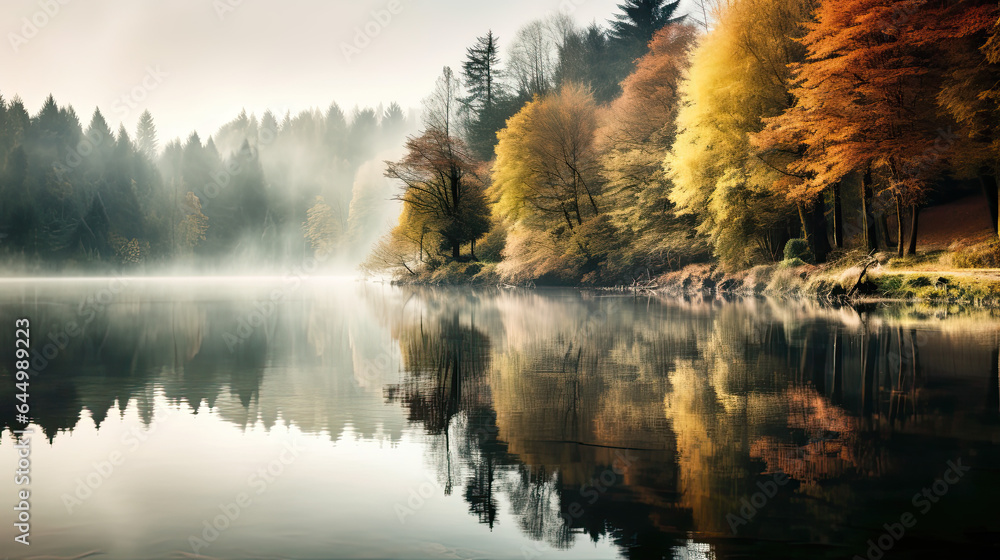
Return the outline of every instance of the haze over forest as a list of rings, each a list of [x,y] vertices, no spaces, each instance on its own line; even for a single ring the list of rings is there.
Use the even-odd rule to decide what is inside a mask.
[[[907,0],[734,0],[683,4],[663,0],[628,0],[592,16],[599,3],[566,0],[513,27],[511,11],[478,13],[484,23],[460,49],[424,37],[404,46],[400,37],[411,37],[413,19],[459,14],[448,2],[421,9],[393,0],[364,13],[354,33],[333,33],[325,51],[354,70],[301,67],[313,54],[284,61],[262,56],[259,43],[231,54],[230,63],[202,82],[203,96],[173,96],[169,120],[143,110],[133,128],[117,121],[164,92],[171,75],[151,58],[137,85],[107,106],[79,115],[71,100],[49,95],[38,109],[0,85],[0,251],[12,271],[233,271],[284,269],[320,256],[329,270],[438,282],[614,284],[702,263],[717,262],[731,271],[779,261],[824,263],[830,253],[863,249],[918,253],[920,209],[982,191],[982,211],[996,225],[997,7],[987,1],[944,1],[933,6]],[[204,123],[202,111],[241,96],[224,77],[235,66],[250,66],[267,91],[287,91],[293,106],[305,91],[350,91],[355,105],[311,104],[309,110],[240,110],[210,134],[200,130],[177,139],[160,133],[177,130],[187,111]],[[7,36],[21,71],[31,49],[47,49],[46,36],[72,37],[63,27],[75,5],[57,1],[37,8]],[[258,10],[230,0],[213,2],[209,11],[222,27],[264,22]],[[319,20],[336,15],[356,21],[354,9],[299,12],[309,19],[293,35],[282,15],[271,30],[293,42]],[[439,60],[432,74],[412,79],[411,56]],[[373,65],[358,77],[353,71],[395,49],[400,65]],[[287,76],[324,76],[309,87]],[[253,107],[261,98],[241,81]]]
[[[160,271],[165,269],[244,270],[301,262],[322,245],[336,253],[327,264],[345,272],[353,270],[379,236],[394,225],[402,204],[395,200],[399,186],[384,177],[384,161],[401,156],[406,135],[416,134],[434,76],[427,77],[427,90],[417,93],[402,68],[373,62],[366,75],[350,85],[331,88],[354,100],[398,94],[410,107],[391,102],[345,108],[335,103],[294,113],[266,110],[259,115],[244,109],[209,134],[193,131],[172,139],[161,131],[180,131],[186,116],[197,115],[220,94],[214,85],[188,107],[173,107],[166,122],[145,109],[131,128],[124,123],[135,109],[169,94],[170,73],[158,64],[147,65],[137,87],[90,113],[79,115],[73,103],[48,94],[39,108],[29,107],[16,92],[0,90],[0,157],[3,172],[0,199],[0,248],[13,270],[51,269]],[[511,114],[535,93],[556,81],[557,33],[583,33],[575,21],[592,14],[593,4],[569,1],[544,12],[545,18],[524,26],[510,51],[521,50],[521,75],[509,74],[510,92],[504,90],[505,112]],[[333,62],[346,76],[380,56],[375,50],[380,42],[393,43],[390,31],[407,35],[414,10],[403,2],[373,5],[354,32],[374,22],[383,28],[366,38],[347,33],[349,40],[337,42],[338,57]],[[12,68],[37,56],[47,33],[63,41],[78,31],[61,27],[73,5],[59,6],[55,14],[27,13],[8,38],[15,55]],[[259,16],[223,2],[213,9],[219,20]],[[385,87],[373,93],[382,74],[408,87]],[[421,59],[442,48],[428,42],[421,47]],[[464,98],[463,125],[469,122],[472,97]],[[44,78],[32,75],[27,89],[35,92]],[[354,10],[336,12],[340,18],[357,20]],[[537,55],[544,66],[532,69],[528,57]],[[420,12],[426,16],[442,9],[436,5]],[[492,18],[504,28],[509,16]],[[289,100],[300,94],[289,86]]]

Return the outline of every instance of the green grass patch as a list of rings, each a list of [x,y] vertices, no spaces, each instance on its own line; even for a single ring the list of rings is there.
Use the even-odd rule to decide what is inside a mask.
[[[930,278],[923,276],[912,276],[907,278],[904,285],[910,288],[925,288],[933,285],[934,283]]]
[[[798,257],[793,257],[795,258],[786,259],[780,262],[779,266],[782,268],[793,268],[803,266],[809,264],[802,259]]]

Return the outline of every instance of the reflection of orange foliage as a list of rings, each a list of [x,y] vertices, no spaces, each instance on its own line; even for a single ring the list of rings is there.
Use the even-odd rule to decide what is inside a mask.
[[[804,431],[808,441],[801,445],[782,442],[770,436],[757,439],[751,446],[751,457],[765,460],[769,471],[781,471],[804,483],[814,483],[820,480],[834,478],[858,467],[857,446],[857,420],[849,416],[842,410],[828,402],[812,388],[796,387],[786,391],[788,406],[788,428]]]

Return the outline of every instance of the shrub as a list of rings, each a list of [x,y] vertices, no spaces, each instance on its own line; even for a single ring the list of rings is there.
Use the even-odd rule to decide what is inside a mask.
[[[955,267],[962,268],[1000,268],[1000,241],[995,240],[990,242],[973,246],[960,250],[953,255],[952,260]]]
[[[472,278],[472,282],[476,284],[482,284],[493,285],[500,282],[500,278],[496,270],[497,265],[494,263],[484,263],[477,273],[476,272]]]
[[[430,279],[432,283],[449,285],[452,284],[461,284],[467,281],[468,278],[465,272],[467,265],[463,263],[451,262],[437,268],[431,275]]]
[[[501,262],[503,258],[502,252],[506,243],[507,235],[507,230],[505,226],[501,224],[494,224],[490,231],[476,243],[476,251],[477,257],[483,261],[492,263]]]
[[[799,259],[802,261],[807,262],[811,261],[812,255],[807,240],[800,238],[790,239],[785,246],[783,255],[785,261],[789,261]]]

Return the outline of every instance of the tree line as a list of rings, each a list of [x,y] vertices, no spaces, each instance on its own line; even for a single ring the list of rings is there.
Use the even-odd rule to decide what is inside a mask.
[[[197,133],[161,146],[152,114],[143,112],[134,135],[122,126],[114,134],[100,108],[96,109],[85,129],[72,106],[60,106],[50,95],[36,115],[29,114],[20,98],[0,98],[0,250],[9,267],[28,271],[69,269],[100,270],[185,264],[200,269],[273,266],[300,261],[320,249],[335,261],[358,262],[379,234],[379,219],[388,211],[389,186],[373,163],[402,141],[408,124],[400,106],[355,109],[349,116],[335,103],[326,111],[310,110],[281,118],[268,111],[259,118],[243,112],[204,141]]]
[[[890,250],[901,256],[918,252],[920,208],[978,190],[996,230],[1000,39],[997,3],[977,0],[742,0],[703,2],[700,21],[677,15],[677,2],[628,0],[607,25],[578,29],[565,15],[528,23],[502,51],[499,38],[490,31],[469,48],[459,76],[447,67],[425,105],[423,130],[407,140],[405,157],[388,164],[386,175],[402,185],[398,198],[405,204],[397,226],[379,242],[366,263],[366,269],[410,277],[458,272],[507,281],[561,283],[613,283],[713,260],[732,270],[783,260],[790,239],[809,248],[800,255],[819,264],[837,249]]]

